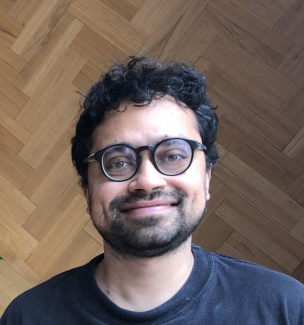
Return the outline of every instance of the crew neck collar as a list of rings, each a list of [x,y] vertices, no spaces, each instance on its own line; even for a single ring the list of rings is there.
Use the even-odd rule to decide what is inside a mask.
[[[194,256],[194,265],[191,273],[185,284],[173,297],[163,304],[151,310],[144,312],[139,312],[129,311],[118,306],[109,299],[99,288],[95,279],[94,272],[97,265],[103,258],[103,254],[92,259],[89,263],[78,269],[76,276],[77,286],[79,292],[85,304],[86,304],[98,314],[101,319],[106,319],[117,324],[140,324],[144,325],[153,324],[159,324],[169,320],[186,311],[194,303],[196,299],[203,294],[212,272],[212,256],[201,248],[192,244],[192,252]]]

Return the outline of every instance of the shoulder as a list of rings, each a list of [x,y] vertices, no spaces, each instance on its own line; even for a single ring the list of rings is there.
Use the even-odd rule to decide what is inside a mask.
[[[304,294],[304,285],[297,280],[287,275],[257,264],[226,255],[213,253],[209,253],[213,259],[214,267],[214,271],[222,276],[225,275],[230,281],[236,281],[249,289],[252,287],[256,290],[259,287],[263,287],[264,290],[272,290],[273,293],[281,294],[285,297],[290,295],[295,298],[301,296],[301,300],[303,300]]]
[[[52,320],[53,314],[52,305],[50,302],[63,292],[67,292],[74,284],[74,277],[78,267],[59,274],[44,282],[28,290],[21,294],[12,301],[5,311],[1,319],[0,324],[22,324],[40,324],[41,317],[49,318],[49,323],[45,324],[53,324]]]

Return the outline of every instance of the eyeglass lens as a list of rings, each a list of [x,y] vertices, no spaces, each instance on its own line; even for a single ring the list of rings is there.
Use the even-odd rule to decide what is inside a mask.
[[[161,143],[157,148],[155,154],[155,163],[160,171],[168,175],[175,175],[181,173],[188,168],[192,157],[192,150],[190,146],[186,141],[179,139],[169,139],[169,140]],[[117,145],[111,147],[105,151],[102,160],[102,166],[106,175],[115,180],[124,180],[133,176],[137,168],[138,162],[136,152],[130,147],[123,145]]]

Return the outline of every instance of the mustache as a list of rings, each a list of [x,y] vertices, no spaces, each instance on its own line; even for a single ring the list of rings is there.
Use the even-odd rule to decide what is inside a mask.
[[[109,210],[112,211],[119,210],[120,206],[127,204],[131,204],[134,203],[138,201],[151,201],[155,199],[174,199],[176,200],[178,204],[183,203],[184,200],[187,196],[185,192],[179,189],[175,189],[173,190],[168,190],[164,191],[158,190],[155,191],[150,194],[148,194],[141,192],[137,192],[130,194],[132,195],[124,196],[119,196],[112,200],[109,206]]]

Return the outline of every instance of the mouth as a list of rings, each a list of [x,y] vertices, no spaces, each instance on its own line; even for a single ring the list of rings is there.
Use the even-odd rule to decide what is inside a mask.
[[[167,202],[156,202],[150,201],[152,202],[147,202],[143,201],[145,202],[137,202],[137,203],[124,206],[118,210],[122,213],[132,213],[139,214],[154,213],[163,211],[176,207],[181,203],[179,202],[171,202],[173,203]]]

